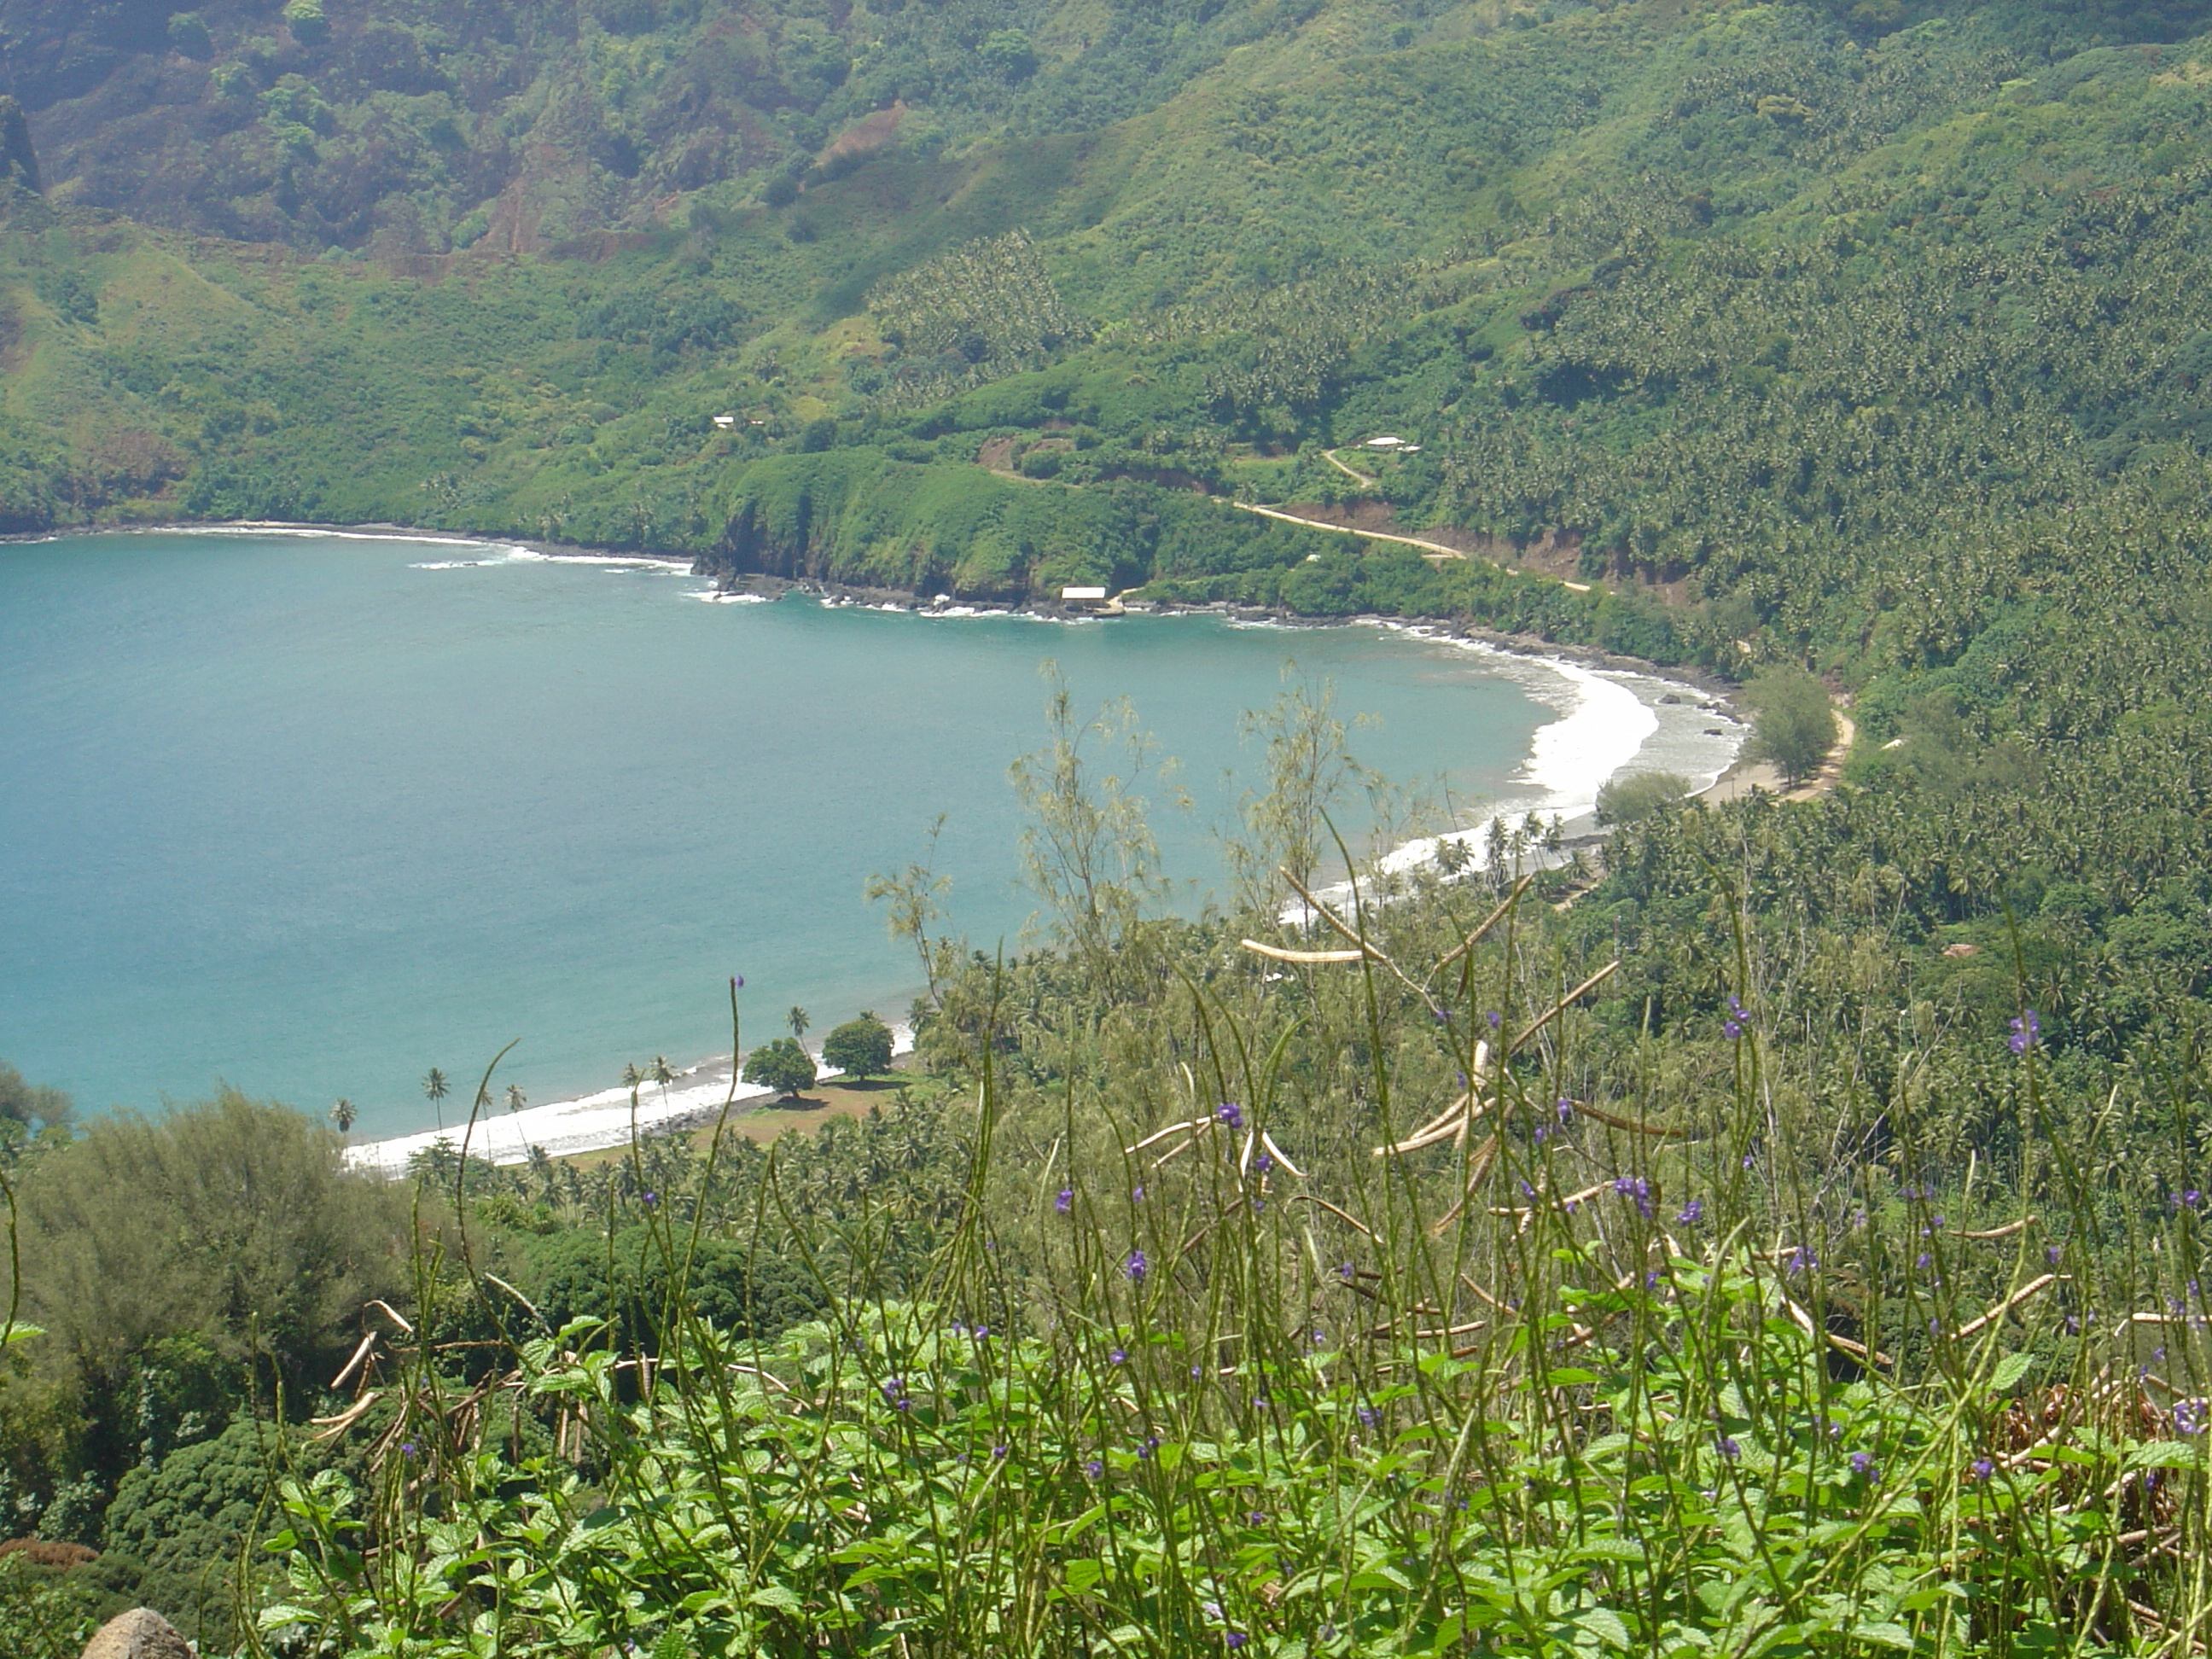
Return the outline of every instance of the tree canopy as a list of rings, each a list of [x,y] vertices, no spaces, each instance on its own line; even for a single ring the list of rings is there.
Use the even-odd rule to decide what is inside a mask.
[[[838,1025],[830,1034],[823,1044],[823,1059],[830,1066],[861,1080],[889,1072],[892,1066],[894,1039],[890,1028],[872,1013],[864,1013],[856,1019]]]
[[[752,1050],[745,1058],[742,1074],[744,1080],[774,1089],[783,1097],[794,1097],[815,1082],[817,1074],[815,1061],[795,1038],[781,1036]]]

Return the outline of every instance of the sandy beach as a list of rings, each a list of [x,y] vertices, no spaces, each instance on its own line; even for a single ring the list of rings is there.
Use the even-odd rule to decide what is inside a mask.
[[[636,1093],[634,1110],[630,1089],[622,1086],[511,1112],[489,1109],[474,1122],[353,1145],[345,1154],[350,1166],[396,1176],[404,1174],[410,1159],[443,1139],[470,1157],[500,1165],[526,1163],[536,1149],[555,1157],[599,1151],[627,1144],[634,1133],[646,1137],[712,1124],[727,1104],[735,1115],[774,1098],[774,1090],[738,1080],[732,1056],[710,1059],[677,1074],[667,1086],[647,1082]],[[892,1025],[895,1056],[912,1052],[912,1029],[901,1022]]]
[[[1711,788],[1732,770],[1748,731],[1717,698],[1686,683],[1630,669],[1592,666],[1565,657],[1522,654],[1417,624],[1384,624],[1412,636],[1437,640],[1476,654],[1522,682],[1531,696],[1556,708],[1560,717],[1537,730],[1512,794],[1491,804],[1477,821],[1459,830],[1407,842],[1382,860],[1385,870],[1406,870],[1432,860],[1446,841],[1462,844],[1477,868],[1486,860],[1492,823],[1518,827],[1531,813],[1558,822],[1569,842],[1596,832],[1595,805],[1598,792],[1616,775],[1670,771],[1687,779],[1693,794]]]

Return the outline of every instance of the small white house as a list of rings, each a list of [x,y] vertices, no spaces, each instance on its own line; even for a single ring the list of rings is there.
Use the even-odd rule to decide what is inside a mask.
[[[1103,604],[1108,597],[1108,591],[1104,586],[1072,586],[1062,587],[1060,597],[1063,604]]]
[[[713,424],[716,428],[726,430],[734,428],[738,417],[733,414],[720,414],[713,416]]]
[[[1371,437],[1364,441],[1363,447],[1366,448],[1386,451],[1406,447],[1406,441],[1401,437],[1390,434],[1382,434]]]

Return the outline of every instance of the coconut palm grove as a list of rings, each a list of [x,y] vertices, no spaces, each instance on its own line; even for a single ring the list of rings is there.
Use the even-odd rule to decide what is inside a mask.
[[[0,530],[30,542],[173,525],[368,526],[688,566],[709,597],[1028,611],[1118,629],[1183,607],[1291,625],[1376,618],[1671,678],[1750,732],[1731,780],[1620,775],[1589,822],[1473,818],[1370,773],[1352,712],[1309,676],[1243,715],[1254,776],[1219,830],[1223,877],[1195,896],[1155,832],[1171,805],[1134,713],[1045,688],[1014,790],[1031,928],[970,938],[918,811],[914,853],[819,902],[874,908],[911,980],[912,1006],[854,1018],[710,982],[699,999],[746,1079],[670,1131],[498,1162],[468,1137],[527,1102],[499,1053],[408,1057],[431,1143],[398,1175],[363,1164],[354,1101],[270,1099],[246,1046],[221,1089],[137,1113],[67,1096],[0,1027],[9,1295],[0,1369],[0,1651],[70,1659],[115,1614],[150,1608],[206,1659],[1497,1656],[2191,1656],[2212,1638],[2212,6],[2189,0],[0,0]],[[669,1058],[609,1055],[610,1110],[647,1114],[672,1085]]]

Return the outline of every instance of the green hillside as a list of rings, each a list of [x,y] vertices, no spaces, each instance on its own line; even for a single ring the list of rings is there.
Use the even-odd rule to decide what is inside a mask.
[[[702,569],[1019,602],[1076,582],[1324,617],[1385,612],[1610,649],[1737,683],[1792,772],[1819,763],[1832,697],[1856,727],[1837,775],[1801,800],[1687,805],[1661,782],[1621,796],[1604,852],[1516,882],[1512,836],[1492,866],[1362,874],[1393,900],[1310,932],[1281,922],[1362,779],[1311,687],[1255,718],[1271,779],[1239,828],[1225,911],[1176,919],[1105,722],[1061,708],[1018,774],[1051,945],[1014,962],[971,952],[920,867],[877,885],[927,977],[916,1060],[879,1112],[796,1144],[657,1142],[591,1170],[426,1164],[411,1218],[344,1185],[335,1145],[245,1099],[71,1139],[21,1079],[0,1097],[0,1151],[36,1336],[0,1382],[0,1508],[45,1537],[106,1540],[105,1579],[0,1567],[0,1633],[57,1656],[103,1595],[185,1596],[212,1645],[258,1601],[272,1653],[909,1654],[2181,1655],[2212,1632],[2212,1368],[2203,1287],[2212,981],[2212,5],[1389,0],[332,1],[0,4],[0,527],[18,532],[184,518],[387,521],[693,557]],[[216,1176],[163,1186],[158,1261],[75,1218],[130,1214],[160,1170],[241,1167],[264,1143],[358,1202],[289,1232]],[[255,1322],[303,1255],[331,1265],[270,1334]]]

